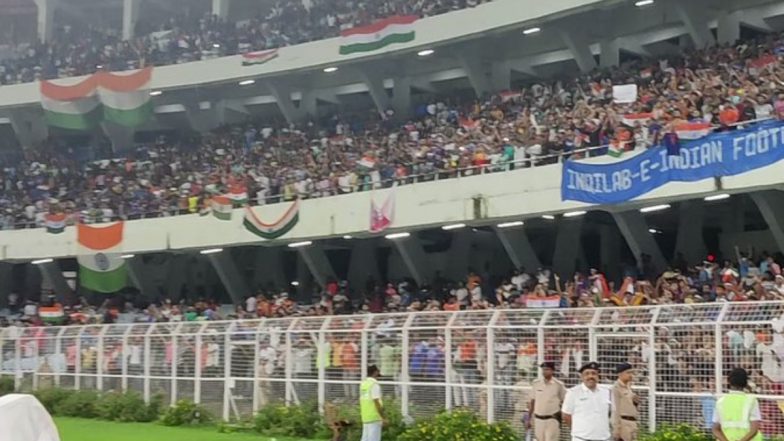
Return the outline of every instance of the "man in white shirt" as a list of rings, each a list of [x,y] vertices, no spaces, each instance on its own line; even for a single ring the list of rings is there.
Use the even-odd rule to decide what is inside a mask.
[[[608,441],[611,437],[610,423],[611,401],[610,388],[598,384],[599,378],[599,365],[595,362],[589,362],[578,369],[581,375],[582,383],[568,390],[564,399],[562,410],[563,417],[566,424],[571,426],[571,435],[572,441]]]

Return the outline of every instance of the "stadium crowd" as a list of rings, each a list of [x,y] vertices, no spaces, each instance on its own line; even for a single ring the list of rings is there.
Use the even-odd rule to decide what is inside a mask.
[[[476,6],[491,0],[316,0],[294,1],[277,0],[271,7],[266,15],[236,22],[227,21],[209,13],[199,17],[175,16],[162,20],[140,21],[136,34],[140,37],[125,41],[119,37],[117,31],[74,25],[61,25],[50,42],[29,42],[17,44],[7,50],[11,55],[0,61],[0,85],[23,83],[43,79],[78,76],[104,69],[115,71],[129,70],[151,65],[162,66],[292,45],[339,36],[341,30],[369,24],[377,20],[396,15],[414,15],[425,17]]]
[[[236,184],[246,190],[254,204],[329,196],[378,187],[547,164],[566,159],[605,154],[610,143],[630,151],[677,140],[677,128],[684,122],[708,122],[717,130],[730,130],[739,123],[784,116],[784,41],[779,34],[762,40],[687,52],[669,59],[630,62],[619,68],[551,82],[540,82],[477,100],[433,99],[416,107],[413,118],[400,119],[391,110],[380,115],[319,117],[299,126],[252,121],[192,137],[160,136],[155,142],[141,143],[118,159],[109,153],[80,160],[76,149],[61,146],[62,140],[51,140],[41,148],[25,150],[25,159],[5,161],[0,177],[0,227],[7,229],[42,226],[47,213],[67,213],[71,221],[95,222],[165,216],[197,212],[209,196],[225,192]],[[630,105],[613,102],[613,85],[635,83],[639,86],[638,100]]]

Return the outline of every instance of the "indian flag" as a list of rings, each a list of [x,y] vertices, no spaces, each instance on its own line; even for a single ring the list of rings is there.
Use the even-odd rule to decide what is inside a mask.
[[[635,127],[639,124],[645,124],[654,117],[652,113],[636,113],[634,114],[628,114],[624,115],[622,119],[622,123],[626,125],[631,127]]]
[[[268,224],[261,221],[251,207],[246,207],[245,211],[245,215],[243,223],[246,229],[255,235],[265,239],[275,239],[281,237],[289,232],[299,222],[299,211],[300,205],[299,200],[296,200],[277,221]]]
[[[558,308],[560,305],[560,296],[556,295],[543,297],[529,295],[526,298],[526,308]]]
[[[226,221],[231,220],[233,212],[233,207],[232,202],[230,198],[225,196],[214,196],[210,202],[211,210],[215,218]]]
[[[64,311],[62,306],[55,306],[47,307],[43,306],[39,308],[39,316],[44,323],[55,325],[62,323],[65,317]]]
[[[235,207],[238,207],[246,205],[248,201],[247,190],[245,186],[241,185],[234,185],[230,187],[229,192],[225,196],[229,198]]]
[[[127,285],[127,275],[125,261],[121,256],[124,226],[124,222],[118,222],[107,227],[93,227],[81,223],[77,225],[77,260],[80,266],[79,275],[81,286],[97,292],[108,293],[115,293]]]
[[[376,22],[367,26],[352,28],[341,32],[341,39],[339,53],[345,55],[360,52],[368,52],[378,50],[392,44],[409,42],[415,40],[415,33],[414,24],[419,17],[413,16],[394,16]]]
[[[683,123],[675,126],[675,131],[680,139],[685,140],[695,140],[706,136],[711,133],[712,127],[710,123],[702,122],[693,122],[689,123]]]
[[[63,213],[58,213],[56,214],[47,214],[45,219],[45,223],[46,227],[48,233],[53,234],[58,234],[63,232],[65,228],[66,224],[66,215]]]
[[[141,125],[149,119],[153,112],[152,103],[150,99],[150,85],[152,74],[152,67],[135,71],[116,73],[101,72],[95,75],[100,75],[99,86],[99,96],[104,108],[104,119],[126,127],[136,127]]]
[[[613,140],[609,146],[608,151],[608,155],[617,158],[621,157],[625,151],[625,147],[624,149],[625,144],[619,141]]]
[[[249,52],[242,55],[242,65],[247,66],[263,64],[277,57],[278,55],[278,48],[274,49],[266,50],[263,51]]]
[[[97,92],[97,77],[94,75],[74,83],[72,79],[56,81],[41,81],[40,86],[41,102],[47,123],[52,126],[72,130],[87,130],[96,126],[102,119],[102,107]]]

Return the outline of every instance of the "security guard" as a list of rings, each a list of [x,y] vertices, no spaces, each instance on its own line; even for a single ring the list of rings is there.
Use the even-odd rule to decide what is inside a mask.
[[[564,421],[571,426],[571,435],[572,441],[608,441],[611,437],[610,425],[611,395],[609,387],[598,384],[600,371],[598,362],[589,362],[578,369],[581,375],[582,383],[567,391],[562,408]]]
[[[760,429],[762,420],[758,401],[756,397],[745,392],[748,385],[748,374],[743,368],[735,368],[729,373],[728,380],[730,393],[723,396],[717,401],[713,417],[713,434],[718,441],[763,441],[763,435]]]
[[[528,408],[529,416],[527,429],[530,429],[533,423],[534,435],[537,441],[558,441],[560,433],[561,414],[560,410],[566,394],[566,389],[563,383],[554,378],[555,365],[551,362],[546,362],[541,365],[543,378],[537,379],[532,383],[533,395]]]
[[[621,363],[616,368],[616,373],[618,377],[612,388],[612,396],[613,410],[612,417],[613,439],[620,441],[636,441],[638,433],[638,422],[639,414],[638,407],[641,400],[631,388],[634,372],[632,366],[628,363]]]
[[[378,380],[380,376],[380,370],[374,365],[370,365],[367,371],[368,377],[360,384],[360,412],[361,420],[363,425],[361,441],[381,441],[382,428],[386,423],[382,401],[381,390]]]

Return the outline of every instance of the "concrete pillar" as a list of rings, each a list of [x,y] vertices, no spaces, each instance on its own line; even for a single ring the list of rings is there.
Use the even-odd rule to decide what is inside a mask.
[[[395,78],[393,86],[393,95],[391,103],[397,118],[402,119],[407,119],[412,114],[411,91],[411,79],[407,77]]]
[[[430,263],[419,239],[412,235],[411,237],[391,240],[396,249],[400,255],[410,275],[420,286],[431,278],[432,272]]]
[[[8,296],[12,291],[12,286],[13,282],[12,278],[13,264],[6,262],[0,262],[0,307],[8,307]]]
[[[271,284],[279,288],[285,287],[290,281],[286,280],[282,262],[283,256],[283,248],[277,247],[265,247],[256,247],[256,251],[254,275],[253,283],[255,288],[261,287],[265,288]]]
[[[67,282],[62,273],[62,271],[56,261],[37,265],[36,265],[40,270],[44,283],[56,294],[59,299],[64,299],[71,296],[73,292]]]
[[[740,39],[740,33],[741,19],[742,11],[737,11],[731,12],[723,10],[719,12],[718,18],[717,35],[718,44],[732,44]]]
[[[495,227],[496,234],[514,267],[519,269],[525,267],[527,271],[533,271],[542,266],[540,261],[531,245],[524,228],[509,228],[503,229]]]
[[[620,235],[616,229],[610,225],[600,225],[600,251],[601,269],[610,280],[618,280],[622,275],[620,265],[620,250],[621,240]]]
[[[477,97],[481,97],[493,92],[486,70],[485,71],[487,64],[483,62],[482,58],[474,51],[468,50],[460,53],[459,58],[460,62],[468,77],[470,83],[474,90]]]
[[[600,43],[600,66],[603,68],[617,67],[620,63],[620,45],[618,39],[603,39]]]
[[[696,2],[689,2],[679,1],[675,3],[675,9],[680,19],[686,27],[696,49],[703,49],[710,46],[713,46],[716,42],[710,29],[704,11],[699,10],[699,6],[694,4]]]
[[[122,34],[124,40],[129,40],[134,37],[136,25],[139,18],[141,6],[141,0],[123,0],[123,9]]]
[[[223,19],[227,19],[229,16],[230,4],[230,0],[212,0],[212,14],[217,16]]]
[[[157,293],[157,289],[150,279],[146,277],[144,272],[145,266],[140,257],[133,257],[125,260],[130,281],[139,291],[142,297],[149,299],[154,299]],[[180,293],[178,289],[176,293]]]
[[[582,217],[574,218],[562,218],[558,225],[555,247],[555,251],[553,255],[553,271],[559,275],[564,280],[570,279],[575,271],[577,261],[581,256],[581,249]]]
[[[641,264],[641,254],[647,254],[651,256],[652,263],[659,272],[667,267],[667,262],[653,236],[648,230],[648,226],[642,214],[636,210],[623,212],[613,212],[612,215],[628,246],[637,260],[638,265]]]
[[[34,0],[38,11],[37,19],[38,33],[38,37],[41,42],[47,42],[52,40],[54,36],[54,19],[57,6],[59,2],[58,0]]]
[[[678,218],[679,223],[676,237],[675,256],[679,253],[683,254],[687,262],[697,262],[702,261],[707,253],[706,245],[705,245],[702,232],[704,221],[704,205],[701,199],[686,201],[679,204],[678,209],[679,213]]]
[[[26,109],[13,109],[8,111],[8,116],[14,131],[20,144],[24,147],[32,148],[37,146],[45,140],[48,136],[48,126],[42,114]]]
[[[321,287],[325,287],[328,279],[331,278],[335,279],[337,278],[333,268],[322,247],[318,245],[310,245],[312,246],[302,247],[297,249],[299,254],[306,265],[316,283]]]
[[[217,128],[222,124],[216,106],[209,102],[197,102],[193,101],[185,104],[186,112],[186,116],[192,129],[200,133],[206,133]]]
[[[347,276],[350,287],[364,287],[368,279],[372,278],[377,282],[382,282],[381,277],[376,256],[377,242],[375,239],[353,240]]]
[[[210,109],[214,109],[216,121],[220,124],[228,124],[234,122],[246,120],[250,113],[243,101],[236,99],[222,99],[218,101],[210,104]],[[199,104],[200,108],[207,107]]]
[[[751,193],[752,199],[757,206],[764,219],[768,225],[778,251],[784,252],[784,229],[781,222],[784,221],[784,192],[776,190],[764,190]]]
[[[315,121],[318,117],[318,99],[316,93],[311,90],[303,91],[301,97],[299,104],[297,117],[300,121],[311,120]]]
[[[597,65],[590,48],[589,43],[584,36],[578,35],[575,32],[563,31],[561,33],[562,39],[570,51],[576,62],[579,68],[583,72],[589,72],[595,69]]]
[[[299,110],[294,104],[291,98],[291,89],[285,85],[271,81],[267,81],[267,86],[274,97],[281,112],[284,117],[289,124],[293,124],[297,122],[302,118]]]
[[[109,122],[100,123],[104,133],[111,142],[113,153],[122,154],[134,148],[134,139],[135,129],[119,125]]]
[[[391,106],[389,97],[384,87],[384,79],[381,75],[368,71],[364,71],[361,75],[366,86],[379,114],[384,114]]]
[[[492,86],[495,91],[502,91],[510,89],[511,85],[511,74],[512,70],[510,64],[506,61],[500,61],[498,62],[494,62],[491,67],[492,71]]]
[[[233,261],[229,251],[226,251],[207,255],[209,261],[215,270],[224,286],[230,295],[235,305],[242,304],[251,293]]]
[[[452,243],[447,253],[448,257],[446,264],[445,272],[444,276],[451,280],[461,280],[465,277],[467,268],[471,266],[470,260],[473,254],[475,233],[467,228],[455,232],[452,241]]]

